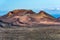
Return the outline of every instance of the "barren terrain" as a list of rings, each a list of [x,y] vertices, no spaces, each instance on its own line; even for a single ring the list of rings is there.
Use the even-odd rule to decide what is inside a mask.
[[[27,28],[29,27],[24,27],[12,28],[0,28],[0,40],[60,40],[60,26],[47,26],[43,27],[33,27]]]

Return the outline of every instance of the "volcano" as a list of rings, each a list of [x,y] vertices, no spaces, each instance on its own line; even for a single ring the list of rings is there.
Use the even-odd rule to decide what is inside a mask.
[[[55,18],[49,14],[43,11],[41,11],[38,13],[36,13],[31,10],[28,10],[22,9],[20,10],[15,10],[8,12],[9,13],[5,15],[0,17],[0,26],[3,27],[13,27],[11,26],[16,27],[14,26],[18,27],[19,26],[20,27],[33,26],[40,24],[48,24],[46,25],[50,24],[54,24]]]
[[[35,18],[40,21],[54,21],[56,19],[54,17],[47,13],[43,11],[40,11],[39,13],[35,15]]]

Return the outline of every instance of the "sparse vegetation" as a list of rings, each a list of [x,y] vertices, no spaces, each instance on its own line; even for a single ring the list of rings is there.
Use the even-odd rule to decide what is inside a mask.
[[[0,40],[60,40],[60,28],[58,27],[41,27],[29,28],[25,27],[21,27],[19,28],[0,28]]]

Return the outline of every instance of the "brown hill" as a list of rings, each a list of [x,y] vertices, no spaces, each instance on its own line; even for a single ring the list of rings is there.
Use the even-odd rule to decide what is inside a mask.
[[[8,12],[8,14],[1,17],[0,18],[0,26],[7,25],[8,23],[8,26],[30,26],[34,25],[41,24],[42,21],[44,23],[45,22],[50,23],[48,22],[52,22],[56,19],[54,17],[43,11],[41,11],[37,14],[31,10],[28,10],[22,9],[20,10],[15,10]],[[45,24],[46,24],[47,23],[45,23]]]
[[[36,18],[36,20],[41,21],[54,21],[56,19],[54,17],[47,13],[43,11],[40,11],[38,14],[34,15],[34,18]]]
[[[41,11],[37,14],[40,15],[42,17],[48,17],[52,19],[53,19],[55,18],[51,15],[43,11]]]
[[[30,15],[28,14],[32,14],[36,13],[31,10],[28,10],[22,9],[20,10],[16,10],[10,11],[7,15],[8,17],[13,16],[22,16],[27,14]]]

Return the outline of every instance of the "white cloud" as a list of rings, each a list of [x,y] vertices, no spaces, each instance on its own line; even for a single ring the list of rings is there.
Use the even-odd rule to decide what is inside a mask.
[[[60,8],[55,8],[58,10],[60,10]]]
[[[54,10],[56,8],[48,8],[48,10]]]

